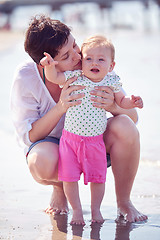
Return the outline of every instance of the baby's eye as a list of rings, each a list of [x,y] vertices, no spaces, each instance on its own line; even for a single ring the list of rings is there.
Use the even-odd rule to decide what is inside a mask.
[[[99,61],[104,61],[104,59],[102,58],[100,58]]]
[[[89,57],[87,57],[86,60],[91,60],[91,58]]]

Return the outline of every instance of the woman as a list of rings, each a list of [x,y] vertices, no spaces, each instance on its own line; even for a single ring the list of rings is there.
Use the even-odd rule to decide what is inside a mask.
[[[62,71],[79,69],[81,66],[81,59],[80,50],[75,41],[74,37],[72,36],[68,27],[59,21],[53,20],[44,16],[38,18],[34,18],[31,23],[26,33],[25,44],[25,50],[31,57],[33,61],[22,65],[17,71],[12,91],[12,105],[13,119],[19,138],[29,149],[27,152],[27,160],[30,171],[34,179],[39,183],[47,185],[53,185],[54,190],[51,200],[50,205],[46,210],[47,213],[54,213],[67,212],[68,208],[66,199],[64,193],[62,183],[57,181],[57,169],[59,154],[58,143],[63,127],[64,115],[68,108],[74,104],[73,100],[77,100],[76,105],[81,103],[82,94],[78,94],[70,95],[71,92],[82,88],[82,86],[70,86],[70,83],[74,81],[74,78],[68,80],[61,91],[58,85],[49,82],[45,77],[40,62],[44,52],[48,52],[53,57],[55,61],[58,61],[57,70]],[[114,117],[109,119],[107,128],[104,134],[104,141],[106,145],[106,150],[110,155],[112,163],[112,168],[115,180],[115,186],[117,199],[118,215],[124,215],[129,222],[142,221],[148,218],[137,211],[130,201],[130,195],[134,179],[138,168],[140,148],[139,145],[139,135],[135,124],[137,120],[137,114],[135,109],[127,110],[122,109],[117,106],[114,101],[113,92],[108,87],[100,87],[93,92],[93,96],[99,96],[94,98],[94,106],[103,108],[112,113]]]

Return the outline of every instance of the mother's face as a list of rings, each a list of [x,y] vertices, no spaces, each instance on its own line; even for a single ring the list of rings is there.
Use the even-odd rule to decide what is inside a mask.
[[[80,50],[78,46],[75,41],[74,37],[70,34],[68,38],[68,42],[61,48],[58,54],[54,59],[56,61],[58,61],[58,65],[56,65],[56,69],[61,72],[71,70],[81,69],[81,59]]]

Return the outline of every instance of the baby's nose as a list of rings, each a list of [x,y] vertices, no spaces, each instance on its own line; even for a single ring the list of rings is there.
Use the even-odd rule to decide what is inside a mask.
[[[92,64],[94,65],[98,65],[98,61],[95,59],[93,59]]]

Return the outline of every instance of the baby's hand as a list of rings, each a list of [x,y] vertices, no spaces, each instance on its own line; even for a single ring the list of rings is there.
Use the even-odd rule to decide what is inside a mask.
[[[57,63],[59,62],[55,61],[54,60],[51,56],[51,55],[45,52],[44,53],[45,57],[44,57],[40,60],[40,64],[44,67],[45,66],[51,66],[59,64]]]
[[[136,96],[132,95],[131,98],[132,103],[133,101],[134,107],[143,108],[143,101],[141,97],[140,96]]]

